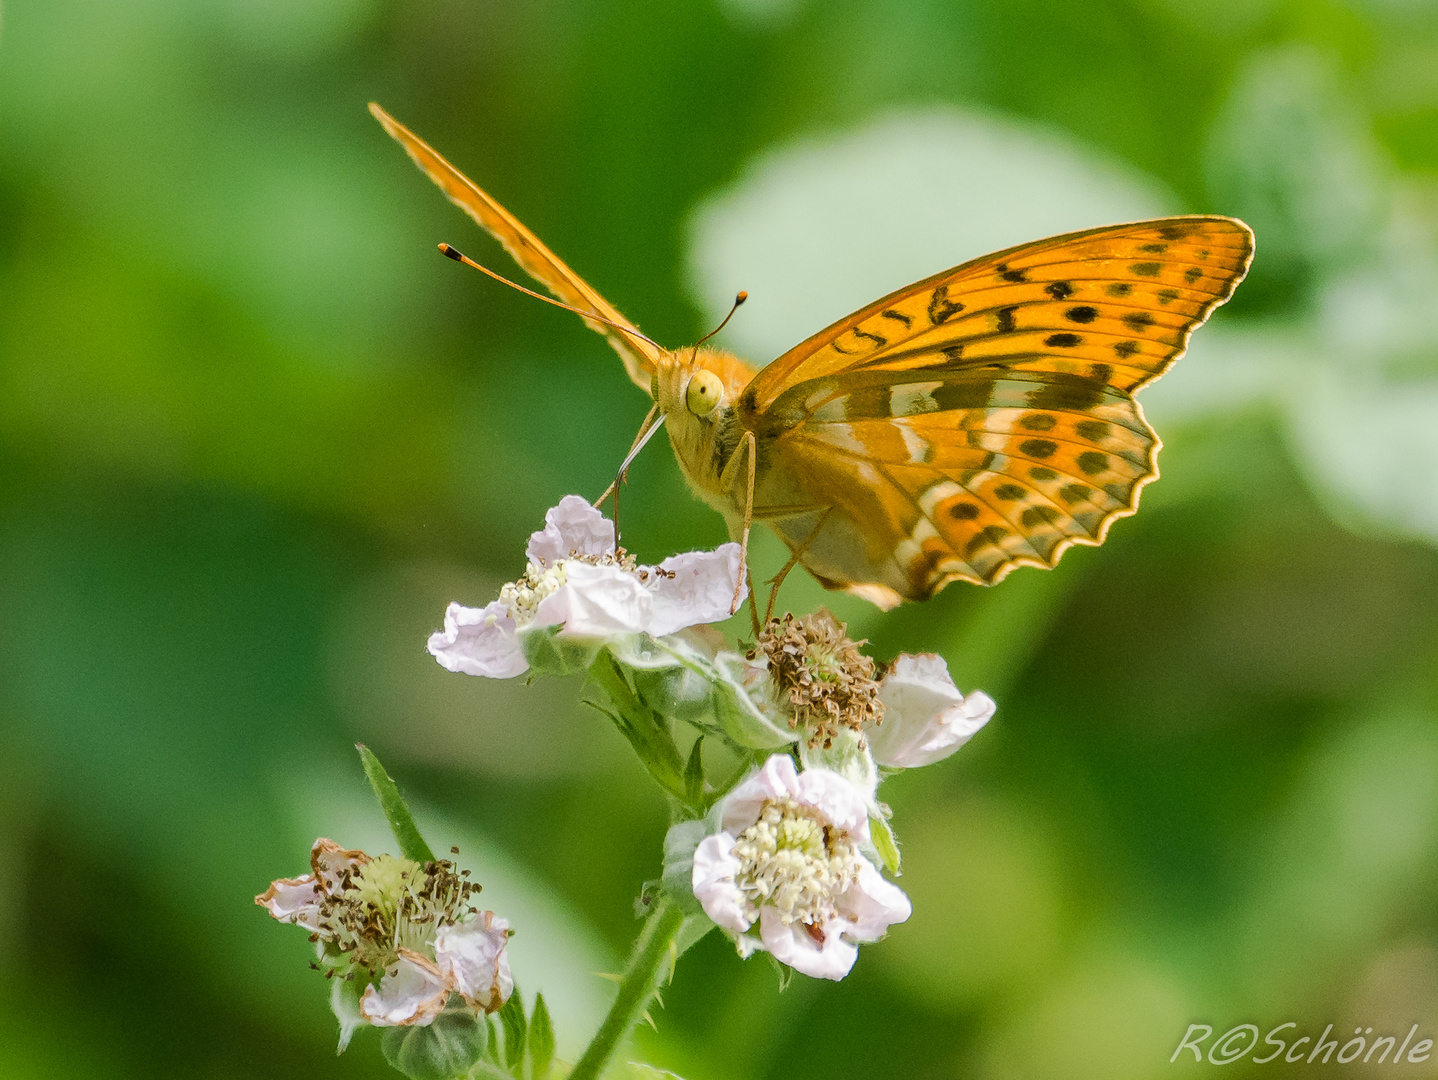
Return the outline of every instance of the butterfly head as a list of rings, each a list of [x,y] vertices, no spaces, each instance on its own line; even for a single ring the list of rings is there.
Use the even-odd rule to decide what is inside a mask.
[[[734,406],[755,372],[745,361],[727,352],[703,347],[689,347],[665,353],[658,361],[652,387],[677,457],[688,479],[703,494],[714,495],[723,490],[718,480],[741,434]]]

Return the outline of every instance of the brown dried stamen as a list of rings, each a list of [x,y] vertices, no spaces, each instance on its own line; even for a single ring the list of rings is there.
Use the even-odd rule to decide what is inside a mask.
[[[755,660],[761,652],[766,657],[778,696],[789,703],[793,711],[789,726],[806,731],[809,748],[829,748],[844,727],[861,734],[866,727],[881,723],[884,708],[878,697],[875,660],[860,653],[860,643],[847,638],[846,629],[827,609],[798,620],[791,613],[769,621],[749,657]]]

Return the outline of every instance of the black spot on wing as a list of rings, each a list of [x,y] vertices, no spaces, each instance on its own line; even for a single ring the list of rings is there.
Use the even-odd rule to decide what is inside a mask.
[[[1142,262],[1132,264],[1129,268],[1130,272],[1137,276],[1148,277],[1155,277],[1161,272],[1162,264],[1157,262]]]
[[[1038,505],[1026,509],[1021,516],[1021,522],[1024,527],[1032,529],[1044,524],[1053,524],[1060,516],[1059,512],[1050,506]]]
[[[1021,486],[1014,484],[1001,484],[993,490],[996,498],[1006,501],[1017,501],[1025,499],[1028,494],[1027,490]]]
[[[1096,451],[1087,451],[1079,455],[1077,462],[1081,470],[1087,475],[1095,476],[1108,470],[1109,466],[1109,460],[1106,454]]]
[[[1009,534],[1009,530],[996,525],[992,525],[984,528],[971,538],[966,547],[966,554],[971,555],[979,549],[988,545],[996,546]]]
[[[996,324],[996,330],[1000,333],[1012,333],[1016,328],[1014,316],[1018,306],[1011,306],[999,309],[995,312]]]
[[[1000,263],[996,268],[1000,278],[1005,281],[1011,283],[1027,283],[1027,279],[1023,270],[1010,269],[1006,263]]]
[[[1051,415],[1042,413],[1028,413],[1020,418],[1019,425],[1023,428],[1030,431],[1045,431],[1052,430],[1057,424],[1056,418]]]
[[[1070,348],[1078,346],[1083,342],[1081,336],[1073,333],[1054,333],[1045,339],[1045,346],[1060,348]]]
[[[1066,299],[1074,294],[1075,290],[1072,284],[1067,281],[1057,281],[1051,283],[1044,288],[1044,291],[1055,300],[1062,300]]]
[[[1041,439],[1029,439],[1020,444],[1019,451],[1027,456],[1041,459],[1045,459],[1053,455],[1057,450],[1057,444],[1051,440]]]
[[[979,507],[975,503],[960,502],[953,505],[948,511],[951,517],[957,520],[971,520],[978,517],[980,513]]]
[[[1134,332],[1143,333],[1154,323],[1154,319],[1149,313],[1140,311],[1127,314],[1122,318],[1123,323]]]
[[[1111,425],[1105,421],[1091,420],[1079,421],[1076,427],[1077,433],[1083,438],[1089,441],[1096,442],[1105,438],[1111,433]]]
[[[1082,324],[1092,323],[1098,316],[1100,312],[1094,306],[1080,305],[1068,309],[1065,313],[1065,317],[1070,321]]]
[[[1124,282],[1116,282],[1108,285],[1105,290],[1107,294],[1113,297],[1124,297],[1129,295],[1132,290],[1132,284]]]
[[[987,406],[993,389],[992,383],[987,383],[981,380],[957,380],[944,383],[931,391],[930,396],[940,411],[959,409],[979,409]]]
[[[1192,266],[1185,272],[1184,276],[1186,281],[1191,284],[1195,283],[1203,274],[1202,268],[1196,266]]]
[[[882,317],[891,319],[902,323],[904,327],[908,328],[912,322],[911,317],[899,311],[892,309],[885,309],[880,313]]]
[[[931,323],[935,325],[941,324],[964,309],[964,304],[948,300],[948,284],[941,284],[934,289],[927,309],[927,313]]]
[[[1126,359],[1132,356],[1139,351],[1139,346],[1137,342],[1133,341],[1126,341],[1115,344],[1113,347],[1116,354],[1121,358]]]

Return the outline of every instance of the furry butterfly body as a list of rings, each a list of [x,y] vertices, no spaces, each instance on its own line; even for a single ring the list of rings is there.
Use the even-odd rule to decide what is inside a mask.
[[[970,261],[896,291],[812,336],[760,370],[722,350],[701,347],[666,350],[651,342],[492,199],[376,105],[372,112],[431,178],[559,299],[595,317],[588,325],[609,337],[632,380],[654,398],[685,476],[697,494],[726,517],[732,536],[741,536],[749,515],[773,528],[801,564],[827,587],[845,589],[883,606],[927,598],[953,580],[993,584],[1019,565],[1052,567],[1069,545],[1101,543],[1112,521],[1135,512],[1142,487],[1157,477],[1158,440],[1133,395],[1180,357],[1191,334],[1241,281],[1253,256],[1253,234],[1240,220],[1217,216],[1183,216],[1111,226],[1041,240]]]

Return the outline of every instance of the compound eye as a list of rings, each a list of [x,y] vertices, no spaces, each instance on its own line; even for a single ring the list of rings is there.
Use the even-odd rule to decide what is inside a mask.
[[[700,369],[691,377],[686,390],[686,405],[689,411],[699,417],[707,416],[717,407],[722,393],[722,383],[718,376],[706,369]]]

